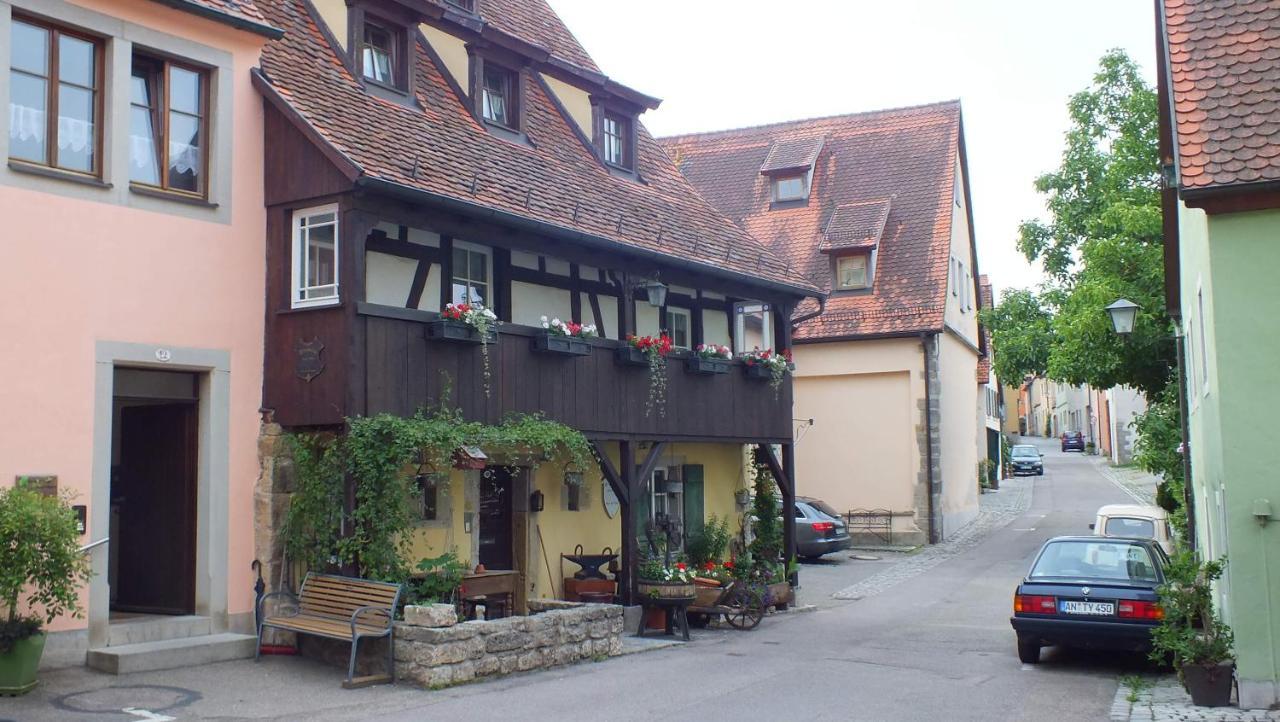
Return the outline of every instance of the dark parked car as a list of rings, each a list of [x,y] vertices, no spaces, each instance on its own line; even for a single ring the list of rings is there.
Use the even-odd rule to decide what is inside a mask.
[[[1042,646],[1055,645],[1101,649],[1149,651],[1152,631],[1163,617],[1155,589],[1162,582],[1166,558],[1156,542],[1149,539],[1082,537],[1056,537],[1044,544],[1023,581],[1016,589],[1011,623],[1016,633],[1019,659],[1025,663],[1038,663]]]
[[[1064,432],[1061,436],[1061,451],[1066,452],[1072,450],[1083,452],[1085,451],[1085,442],[1083,438],[1082,432],[1076,431],[1074,432]]]
[[[847,532],[845,523],[838,512],[821,500],[804,497],[797,497],[795,511],[797,556],[806,559],[815,559],[825,554],[850,548],[852,541]]]
[[[1014,475],[1027,474],[1043,475],[1043,456],[1037,447],[1033,445],[1013,445],[1010,451],[1010,464]]]

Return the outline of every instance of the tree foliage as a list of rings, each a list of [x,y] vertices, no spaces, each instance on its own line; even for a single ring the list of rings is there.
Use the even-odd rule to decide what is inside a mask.
[[[1130,384],[1150,396],[1164,389],[1175,365],[1170,322],[1164,311],[1156,92],[1143,80],[1136,64],[1118,49],[1104,55],[1090,87],[1072,96],[1068,104],[1071,123],[1059,168],[1037,178],[1036,189],[1045,196],[1049,221],[1029,220],[1020,226],[1018,246],[1030,261],[1041,263],[1049,280],[1038,289],[1006,292],[999,306],[983,315],[994,344],[997,374],[1009,380],[1040,373],[1056,381],[1106,388]],[[1105,307],[1121,297],[1141,306],[1133,333],[1123,341],[1113,331]]]

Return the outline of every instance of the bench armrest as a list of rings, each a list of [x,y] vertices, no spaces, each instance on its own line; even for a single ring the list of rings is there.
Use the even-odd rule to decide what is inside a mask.
[[[363,606],[354,610],[350,619],[353,639],[356,635],[356,625],[362,615],[368,612],[376,613],[385,617],[385,626],[388,631],[392,628],[393,620],[391,612],[387,608],[376,606]]]
[[[262,613],[266,602],[273,597],[281,597],[289,599],[294,606],[295,610],[293,615],[286,616],[296,616],[300,607],[300,604],[297,596],[291,592],[287,591],[278,591],[276,592],[268,593],[258,600],[256,605],[257,619],[261,620],[265,618]]]

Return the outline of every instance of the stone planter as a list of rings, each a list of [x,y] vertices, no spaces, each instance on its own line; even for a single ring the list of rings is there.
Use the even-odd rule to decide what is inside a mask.
[[[1192,699],[1194,705],[1206,707],[1222,707],[1230,704],[1233,676],[1234,664],[1229,662],[1211,666],[1191,664],[1183,666],[1180,671],[1186,688]]]
[[[658,599],[675,600],[693,600],[696,592],[694,583],[660,581],[639,579],[636,583],[637,587],[637,592],[640,596]]]
[[[585,338],[561,335],[544,332],[535,336],[532,341],[533,350],[543,353],[571,356],[586,356],[591,354],[591,346]]]
[[[728,359],[710,358],[704,358],[696,355],[685,358],[685,367],[687,372],[700,375],[727,374],[730,368],[731,363]]]
[[[767,595],[766,604],[773,606],[779,611],[786,610],[792,599],[792,590],[791,585],[787,582],[769,584],[767,588]]]
[[[0,696],[12,696],[25,694],[37,685],[37,671],[45,643],[45,635],[40,633],[15,642],[9,652],[0,655]]]
[[[483,337],[475,328],[461,321],[451,319],[441,318],[426,322],[426,336],[428,340],[463,343],[494,343],[497,338],[496,330],[490,328]]]
[[[648,367],[649,363],[646,353],[628,344],[615,348],[615,362],[620,365],[629,366]]]

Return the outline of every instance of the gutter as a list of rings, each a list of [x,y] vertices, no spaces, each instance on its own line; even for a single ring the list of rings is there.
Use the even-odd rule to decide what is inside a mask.
[[[825,308],[827,296],[816,296],[819,306],[817,310],[792,319],[791,324],[792,329],[794,329],[804,322],[810,320],[819,316],[825,312]]]
[[[935,333],[922,333],[920,336],[922,352],[925,388],[925,410],[926,458],[926,474],[928,489],[928,517],[929,523],[928,536],[930,545],[940,542],[936,515],[937,511],[935,499],[933,465],[934,456],[932,430],[934,425],[934,421],[931,406],[932,397],[930,380],[929,340],[937,337]]]
[[[802,297],[826,297],[815,289],[791,285],[732,270],[716,265],[670,255],[613,240],[486,206],[370,176],[361,176],[355,180],[356,188],[386,194],[435,208],[462,213],[470,216],[490,219],[507,226],[528,230],[552,237],[579,243],[590,248],[615,252],[621,251],[648,261],[669,265],[677,264],[681,261],[708,275],[764,288],[777,292]]]

